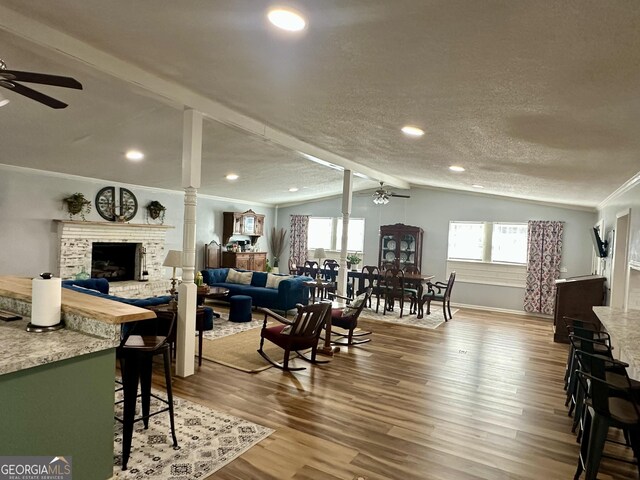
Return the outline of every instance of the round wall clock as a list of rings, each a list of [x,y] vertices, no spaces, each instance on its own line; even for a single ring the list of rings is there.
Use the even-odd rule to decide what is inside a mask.
[[[95,204],[97,211],[101,217],[108,221],[115,221],[115,187],[110,186],[101,189],[97,194],[95,200]]]

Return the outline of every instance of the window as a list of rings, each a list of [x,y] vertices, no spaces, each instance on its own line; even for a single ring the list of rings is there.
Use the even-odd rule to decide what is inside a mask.
[[[491,248],[491,262],[526,264],[527,260],[527,236],[528,228],[526,224],[514,224],[494,223],[493,226]]]
[[[360,218],[354,218],[349,220],[348,242],[347,247],[347,251],[358,251],[362,252],[364,248],[364,219]],[[336,250],[340,250],[342,239],[342,218],[337,218],[336,227]]]
[[[318,248],[331,249],[332,229],[333,219],[331,218],[310,217],[308,227],[308,248],[313,249]]]
[[[342,232],[342,217],[310,217],[308,229],[308,247],[310,251],[316,248],[322,248],[332,251],[339,251],[341,246]],[[349,218],[349,234],[347,250],[363,252],[364,248],[364,219],[360,218]]]
[[[491,263],[501,263],[526,264],[527,258],[527,224],[514,223],[482,222],[450,222],[449,230],[448,255],[448,260],[477,261]]]
[[[483,261],[484,239],[484,223],[450,222],[448,249],[448,259]]]

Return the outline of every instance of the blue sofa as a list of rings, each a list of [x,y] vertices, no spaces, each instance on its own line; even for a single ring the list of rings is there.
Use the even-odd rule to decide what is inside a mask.
[[[164,296],[133,299],[109,295],[109,283],[107,279],[103,278],[92,278],[85,280],[62,280],[62,286],[78,292],[105,298],[143,308],[147,307],[167,304],[171,300],[171,296]]]
[[[254,271],[250,285],[227,283],[226,281],[229,268],[202,269],[203,281],[210,286],[223,287],[229,289],[229,296],[240,295],[247,295],[252,297],[252,305],[285,312],[296,307],[296,304],[308,305],[309,297],[309,288],[302,283],[313,279],[305,276],[295,276],[281,281],[276,289],[266,287],[267,273]],[[248,270],[234,269],[243,273]]]
[[[109,283],[107,279],[103,278],[91,278],[84,280],[63,280],[62,283],[63,288],[67,288],[74,291],[112,300],[143,308],[168,304],[171,299],[171,295],[145,298],[127,298],[109,295]],[[209,307],[205,307],[204,326],[203,330],[211,330],[213,327],[213,310]]]

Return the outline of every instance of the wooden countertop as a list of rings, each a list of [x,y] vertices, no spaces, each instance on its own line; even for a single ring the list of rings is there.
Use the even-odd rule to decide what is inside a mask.
[[[67,313],[72,313],[96,319],[109,324],[118,324],[147,319],[156,318],[156,314],[150,310],[107,299],[81,293],[62,288],[62,312]],[[31,278],[12,276],[0,276],[0,296],[31,302],[32,296],[32,282]]]

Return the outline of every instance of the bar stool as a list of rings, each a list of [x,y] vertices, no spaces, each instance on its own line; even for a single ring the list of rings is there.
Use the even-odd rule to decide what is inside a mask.
[[[167,336],[160,336],[153,334],[133,335],[139,330],[148,330],[149,325],[139,325],[147,322],[139,322],[128,329],[116,351],[116,356],[120,360],[124,399],[115,403],[123,403],[123,418],[114,417],[123,424],[122,470],[126,470],[130,455],[134,423],[143,420],[145,430],[149,426],[149,417],[169,411],[171,430],[174,448],[178,446],[175,430],[172,389],[171,382],[170,346],[167,340],[172,334],[175,327],[177,312],[167,311],[155,313],[159,320],[169,319],[169,328]],[[151,393],[152,369],[152,362],[155,355],[163,355],[167,397],[167,401]],[[150,402],[151,396],[164,403],[168,406],[156,412],[150,413]],[[142,417],[135,418],[135,409],[138,396],[138,386],[140,382],[141,388]],[[153,322],[153,329],[158,328],[157,322]]]
[[[631,393],[632,385],[625,371],[624,375],[627,382],[626,388],[621,388],[606,380],[606,364],[610,359],[597,355],[581,353],[580,356],[584,358],[589,357],[591,373],[579,370],[576,376],[587,396],[583,430],[578,463],[574,479],[578,479],[586,469],[585,479],[590,480],[596,479],[609,428],[612,427],[621,429],[625,432],[625,436],[630,444],[637,462],[640,457],[640,407]]]

